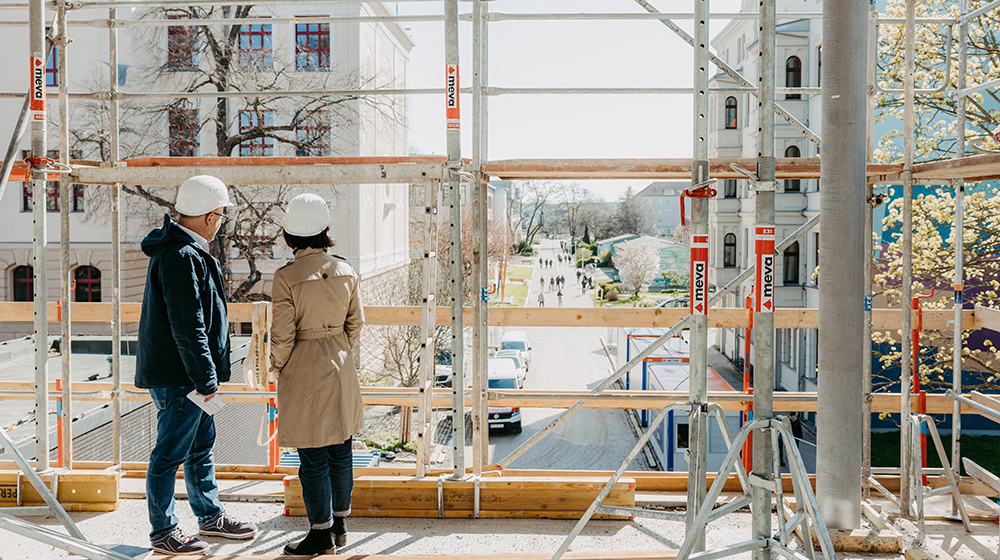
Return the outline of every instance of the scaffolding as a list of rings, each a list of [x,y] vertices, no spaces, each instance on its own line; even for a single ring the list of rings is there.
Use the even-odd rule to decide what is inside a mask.
[[[774,0],[762,0],[759,13],[710,13],[708,0],[694,0],[692,13],[661,13],[645,0],[635,0],[647,13],[563,14],[507,14],[490,11],[484,0],[472,0],[472,13],[459,14],[458,0],[446,0],[442,16],[346,16],[295,18],[298,23],[443,21],[446,67],[452,80],[443,89],[376,89],[341,91],[121,92],[118,87],[117,29],[140,26],[229,25],[256,22],[252,19],[182,20],[117,18],[117,7],[220,6],[230,0],[36,1],[1,5],[0,10],[29,10],[29,21],[0,21],[0,27],[29,26],[32,68],[44,68],[53,44],[59,48],[60,162],[47,161],[44,94],[0,92],[1,97],[26,99],[0,174],[0,198],[10,178],[34,183],[34,307],[3,304],[7,321],[30,316],[35,324],[35,405],[42,411],[53,397],[45,372],[47,324],[53,308],[44,300],[46,239],[45,182],[65,173],[76,183],[108,186],[111,195],[112,301],[83,319],[112,323],[112,381],[97,398],[72,389],[70,370],[71,313],[69,283],[69,183],[64,180],[61,194],[61,330],[65,344],[59,388],[64,417],[70,418],[73,399],[110,399],[113,409],[113,465],[121,466],[121,400],[143,400],[142,392],[120,381],[120,324],[137,316],[136,305],[120,302],[120,193],[122,184],[175,185],[197,172],[215,175],[228,184],[289,184],[302,185],[412,183],[425,185],[424,299],[421,308],[368,309],[369,324],[420,324],[423,353],[419,386],[412,390],[364,390],[366,402],[417,405],[418,476],[429,475],[430,409],[443,401],[433,387],[433,327],[451,324],[453,377],[450,404],[455,419],[472,406],[472,458],[465,457],[464,421],[453,420],[454,461],[451,474],[442,474],[441,482],[475,482],[477,518],[480,476],[486,471],[506,467],[582,407],[677,409],[689,413],[692,437],[683,557],[715,558],[749,550],[763,560],[774,552],[802,557],[787,546],[789,533],[800,523],[820,534],[825,558],[833,557],[821,511],[830,513],[837,527],[850,527],[861,519],[861,494],[872,487],[891,495],[873,477],[868,456],[860,457],[864,470],[820,479],[818,500],[812,494],[794,444],[788,446],[797,461],[793,479],[800,509],[787,526],[779,513],[780,538],[771,537],[771,503],[781,500],[780,472],[775,466],[777,441],[792,436],[773,410],[776,401],[810,410],[827,393],[846,390],[852,397],[820,408],[820,426],[862,409],[865,423],[878,409],[900,412],[902,429],[899,507],[907,517],[915,493],[919,509],[924,492],[910,429],[929,422],[927,415],[913,415],[908,380],[913,339],[911,313],[853,309],[847,321],[834,314],[837,303],[871,297],[871,251],[839,240],[823,247],[846,261],[862,263],[864,279],[850,278],[850,293],[821,301],[819,312],[786,313],[773,307],[773,257],[818,223],[818,215],[782,242],[775,239],[774,195],[777,179],[823,178],[830,196],[850,197],[849,214],[828,215],[827,230],[847,235],[862,222],[872,231],[873,185],[903,182],[904,304],[911,295],[912,187],[917,182],[944,181],[956,185],[956,239],[962,239],[964,183],[1000,178],[1000,154],[970,143],[982,155],[966,156],[965,99],[972,93],[997,86],[999,81],[967,85],[967,41],[969,21],[1000,6],[995,0],[970,13],[964,0],[957,18],[915,18],[916,0],[907,0],[905,20],[881,19],[872,5],[856,0],[847,6],[828,1],[823,13],[776,13]],[[446,192],[453,246],[461,246],[461,183],[470,183],[474,225],[473,272],[474,294],[487,290],[486,197],[489,177],[505,179],[685,178],[692,183],[691,310],[673,313],[603,310],[489,310],[485,296],[463,305],[462,260],[451,252],[451,306],[438,306],[434,298],[438,192]],[[119,101],[127,99],[347,95],[447,95],[447,156],[443,158],[119,158]],[[487,120],[489,96],[535,94],[693,94],[695,102],[693,159],[489,160]],[[552,20],[656,20],[694,47],[694,88],[504,88],[489,85],[488,27],[493,21]],[[557,397],[550,394],[488,390],[486,375],[488,325],[642,325],[668,328],[663,335],[589,393]],[[704,523],[733,510],[712,508],[725,477],[720,476],[709,492],[705,462],[707,419],[727,406],[741,406],[749,397],[708,394],[705,384],[708,328],[749,326],[749,311],[712,308],[724,293],[753,276],[755,288],[753,319],[755,357],[753,421],[729,439],[728,469],[736,468],[754,512],[751,541],[727,550],[705,552]],[[840,351],[828,337],[820,346],[830,369],[863,372],[841,386],[824,386],[818,396],[774,396],[774,329],[822,321],[868,342],[873,324],[903,325],[903,363],[898,407],[879,402],[871,392],[870,343],[860,356]],[[774,119],[761,117],[756,158],[708,159],[708,122],[711,94],[748,93],[757,97],[763,114],[772,110],[818,147],[822,139],[775,101],[776,93],[828,93],[848,98],[828,122],[826,159],[843,167],[821,170],[818,158],[774,158]],[[949,85],[917,91],[914,82],[914,35],[917,24],[945,25],[958,27],[958,150],[953,161],[914,163],[914,95],[945,91]],[[711,297],[696,288],[695,277],[708,263],[708,203],[715,180],[749,177],[756,193],[756,263]],[[906,25],[904,163],[874,164],[872,128],[877,75],[874,52],[879,24]],[[830,68],[824,88],[775,88],[774,44],[776,20],[820,18],[832,23]],[[689,395],[612,395],[604,391],[682,328],[691,329],[691,387]],[[567,410],[496,465],[488,465],[488,425],[484,420],[488,403],[556,403]],[[68,31],[75,26],[109,28],[109,91],[68,91]],[[709,50],[708,24],[712,19],[752,18],[760,21],[761,78],[756,86]],[[70,161],[68,110],[70,99],[102,99],[110,102],[112,151],[109,162]],[[962,404],[994,418],[997,408],[961,394],[961,352],[955,352],[950,400],[953,422],[951,462],[946,471],[956,496],[960,461],[959,439]],[[956,243],[954,328],[958,342],[963,328],[1000,328],[992,310],[963,311],[962,243]],[[473,29],[472,87],[460,88],[458,25],[470,21]],[[472,157],[462,159],[457,92],[472,94]],[[822,444],[820,454],[858,448],[842,444],[862,436],[861,454],[870,446],[870,425],[853,426]],[[36,414],[36,472],[50,471],[47,414]],[[751,430],[756,435],[751,472],[741,474],[737,451]],[[738,88],[708,88],[709,62],[736,80]],[[71,422],[65,424],[59,444],[63,468],[73,468]],[[15,161],[16,146],[30,123],[32,156],[23,166]],[[275,394],[262,388],[222,393],[246,401],[265,402]],[[108,9],[108,19],[67,21],[67,13],[78,9]],[[462,333],[468,324],[473,331],[472,372],[464,372]],[[601,504],[602,494],[553,558],[559,558],[593,512],[615,513]],[[605,488],[610,489],[641,447],[647,432]],[[45,8],[57,10],[50,36],[45,34]],[[691,20],[695,34],[686,33],[674,20]],[[303,4],[298,0],[271,0],[268,4]],[[472,374],[471,393],[464,391],[466,373]],[[849,190],[862,182],[868,187],[860,194]],[[4,399],[24,390],[7,387]],[[233,305],[234,318],[249,311]],[[257,356],[259,366],[266,372],[267,360]],[[869,125],[859,124],[866,109]]]

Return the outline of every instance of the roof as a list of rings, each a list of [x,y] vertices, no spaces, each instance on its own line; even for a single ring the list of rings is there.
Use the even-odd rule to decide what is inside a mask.
[[[656,181],[651,183],[637,194],[638,197],[653,196],[679,196],[685,190],[691,187],[691,181]]]
[[[618,236],[597,241],[595,242],[599,245],[627,240],[638,237],[634,234],[623,234]]]
[[[628,245],[646,243],[651,243],[655,245],[657,249],[661,249],[672,246],[679,245],[677,242],[667,239],[648,236],[642,236],[637,238],[629,240],[623,243],[623,245]]]

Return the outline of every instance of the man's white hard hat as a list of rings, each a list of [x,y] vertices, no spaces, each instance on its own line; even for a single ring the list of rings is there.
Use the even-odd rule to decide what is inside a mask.
[[[326,201],[316,194],[305,193],[292,198],[288,203],[283,222],[283,229],[289,234],[301,237],[310,237],[318,234],[330,226],[330,213]]]
[[[190,178],[183,182],[178,191],[175,207],[178,212],[185,216],[201,216],[221,207],[235,206],[229,199],[226,185],[218,178],[206,175],[198,175]]]

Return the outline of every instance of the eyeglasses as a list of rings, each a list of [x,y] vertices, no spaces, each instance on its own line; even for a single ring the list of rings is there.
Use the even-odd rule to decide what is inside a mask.
[[[220,223],[224,223],[228,220],[228,216],[227,215],[215,212],[212,212],[212,214],[220,217]]]

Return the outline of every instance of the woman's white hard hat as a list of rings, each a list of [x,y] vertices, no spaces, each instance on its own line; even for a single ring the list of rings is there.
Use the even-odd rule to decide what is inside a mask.
[[[190,178],[183,182],[178,191],[175,207],[178,212],[185,216],[201,216],[221,207],[235,206],[229,199],[226,185],[218,178],[206,175],[198,175]]]
[[[289,234],[301,237],[310,237],[318,234],[330,226],[330,213],[326,201],[316,194],[305,193],[292,198],[288,203],[283,222],[283,229]]]

